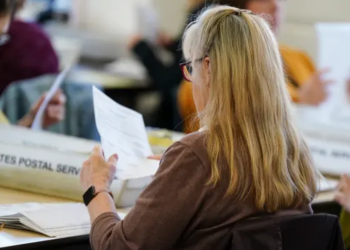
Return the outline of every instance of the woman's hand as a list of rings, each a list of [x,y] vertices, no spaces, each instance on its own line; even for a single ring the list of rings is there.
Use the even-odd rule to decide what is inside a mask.
[[[303,104],[311,105],[316,106],[322,103],[328,97],[327,86],[333,82],[331,81],[327,81],[323,79],[323,77],[328,71],[328,69],[327,69],[316,72],[306,84],[302,86],[300,90],[299,91],[299,102]]]
[[[43,120],[43,128],[46,128],[57,123],[61,121],[65,118],[65,108],[66,98],[64,94],[61,90],[58,90],[51,100],[48,104],[46,109],[45,112]],[[32,107],[30,112],[23,118],[19,121],[18,125],[26,127],[31,127],[37,113],[38,113],[39,109],[45,98],[46,94],[43,94],[40,98]]]
[[[344,209],[348,212],[350,212],[350,179],[347,175],[343,175],[340,182],[338,187],[338,191],[335,197],[335,199],[340,205],[344,207]]]
[[[148,159],[155,160],[159,160],[160,161],[163,155],[161,154],[157,155],[149,156]]]
[[[159,45],[165,47],[169,46],[173,43],[173,39],[169,36],[163,32],[161,30],[158,34],[158,36],[156,42]]]
[[[104,189],[109,190],[110,186],[114,179],[116,172],[116,165],[118,160],[118,156],[116,154],[111,156],[108,161],[105,160],[101,146],[96,146],[91,154],[90,158],[83,163],[82,169],[80,175],[80,181],[82,188],[84,192],[93,186],[97,189],[95,190],[100,190]]]
[[[51,100],[50,101],[45,111],[44,119],[43,120],[43,127],[46,128],[57,123],[61,121],[65,118],[65,111],[66,97],[62,91],[63,90],[58,90]],[[44,94],[32,108],[31,114],[32,113],[35,118],[35,116],[39,110],[39,109],[45,98],[46,94]]]
[[[128,43],[128,48],[131,50],[139,43],[143,40],[141,36],[139,35],[135,35],[131,37]]]

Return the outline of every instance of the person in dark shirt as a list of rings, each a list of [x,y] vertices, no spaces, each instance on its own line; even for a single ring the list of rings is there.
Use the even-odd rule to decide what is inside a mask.
[[[59,72],[59,62],[58,57],[54,50],[49,38],[37,24],[24,22],[15,19],[15,14],[23,5],[25,1],[21,0],[0,0],[0,27],[2,25],[0,43],[0,95],[8,85],[15,81],[33,78],[47,74],[54,74]]]
[[[160,127],[182,131],[181,126],[181,119],[177,110],[177,90],[183,78],[179,65],[183,58],[181,47],[182,33],[174,40],[168,37],[164,34],[160,33],[158,39],[158,45],[163,47],[173,55],[174,59],[172,65],[164,65],[161,60],[158,59],[151,45],[140,36],[136,35],[129,40],[129,47],[137,56],[146,68],[151,78],[156,89],[161,93],[162,101],[158,116],[159,120],[156,124]],[[186,26],[198,16],[204,7],[213,4],[231,5],[232,0],[215,0],[211,1],[205,0],[189,0],[188,3],[189,15],[186,22]]]
[[[20,21],[11,22],[13,19],[17,10],[22,7],[25,1],[7,0],[0,0],[0,94],[11,82],[34,77],[49,73],[58,73],[59,69],[58,59],[47,36],[43,33],[39,27],[34,24],[25,23]],[[65,117],[65,108],[66,98],[63,91],[59,90],[49,102],[45,112],[43,123],[43,127],[48,127],[62,121]],[[43,94],[32,107],[29,113],[24,116],[16,125],[25,127],[31,127],[35,116],[44,100],[46,94]],[[6,120],[0,109],[0,117]]]

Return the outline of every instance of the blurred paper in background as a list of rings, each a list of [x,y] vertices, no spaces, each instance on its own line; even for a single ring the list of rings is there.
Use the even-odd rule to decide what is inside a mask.
[[[334,82],[329,88],[329,97],[321,107],[319,111],[323,113],[318,116],[325,122],[331,123],[336,122],[345,122],[350,124],[350,109],[347,90],[347,82],[350,78],[350,56],[348,55],[350,40],[350,23],[319,23],[315,25],[318,37],[319,63],[318,65],[319,69],[328,69],[330,70],[326,77]]]
[[[150,42],[155,43],[157,38],[158,32],[160,28],[159,25],[159,19],[157,15],[157,13],[152,4],[142,3],[141,5],[141,3],[137,6],[138,18],[138,30],[140,35],[144,38]]]

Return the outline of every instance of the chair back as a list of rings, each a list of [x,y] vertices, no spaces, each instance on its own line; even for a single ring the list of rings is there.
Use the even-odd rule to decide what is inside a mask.
[[[341,231],[337,217],[330,215],[323,214],[311,215],[278,216],[266,216],[248,219],[238,223],[234,226],[230,236],[230,240],[228,250],[281,250],[344,250],[344,243],[342,237]]]

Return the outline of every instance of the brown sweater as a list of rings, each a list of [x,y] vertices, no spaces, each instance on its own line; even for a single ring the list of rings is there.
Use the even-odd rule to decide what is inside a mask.
[[[249,201],[242,204],[235,201],[235,197],[225,197],[228,181],[224,176],[215,188],[206,185],[210,174],[210,165],[206,150],[204,132],[197,132],[189,135],[169,148],[164,155],[154,180],[141,195],[133,208],[123,221],[115,213],[106,213],[99,216],[92,225],[91,242],[93,249],[98,250],[116,249],[121,250],[139,250],[198,249],[203,250],[210,249],[223,250],[227,243],[226,238],[233,224],[240,220],[255,213]],[[293,214],[312,212],[307,204],[303,209],[289,211]]]

